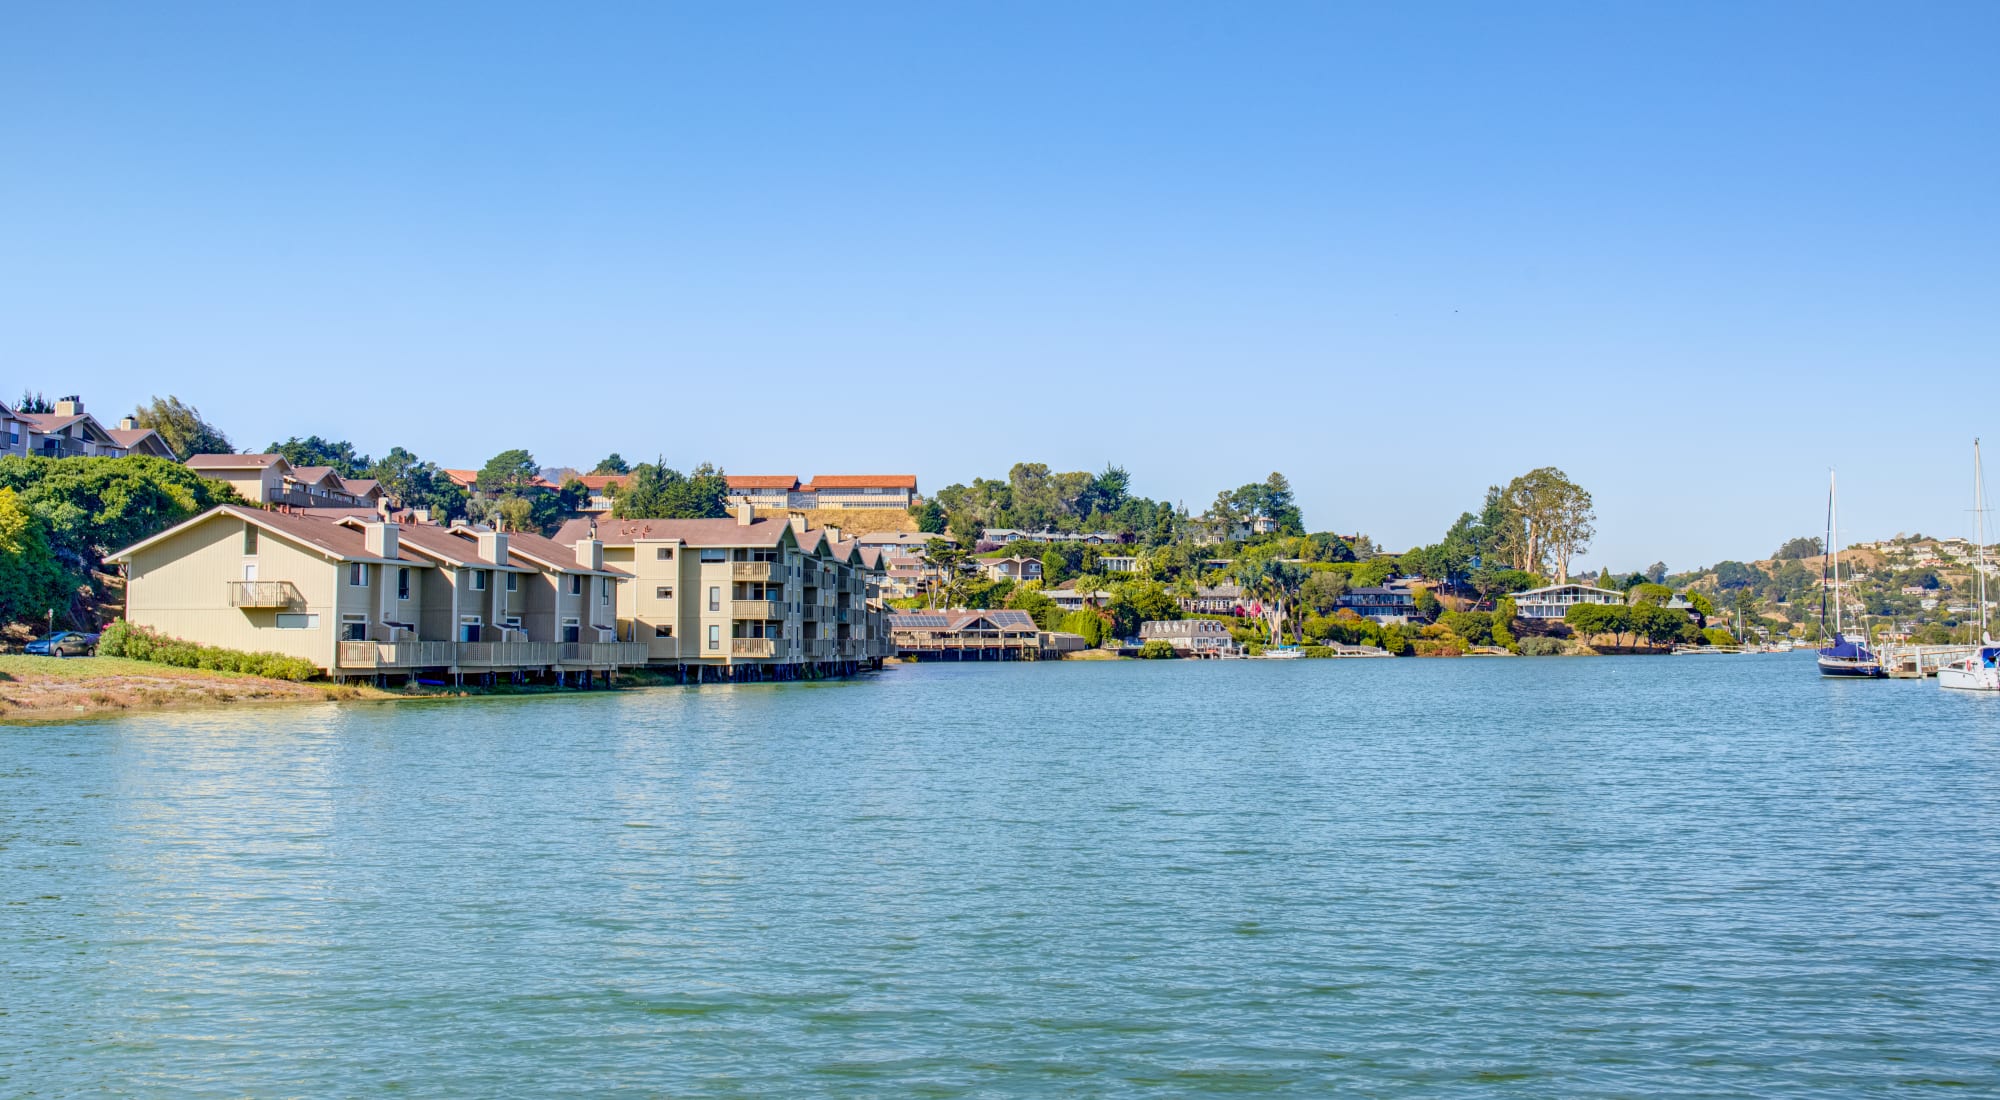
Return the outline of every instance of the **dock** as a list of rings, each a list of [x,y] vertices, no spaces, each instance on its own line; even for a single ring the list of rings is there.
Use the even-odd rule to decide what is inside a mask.
[[[1978,647],[1973,645],[1932,645],[1886,644],[1879,648],[1878,655],[1882,666],[1888,676],[1894,678],[1915,679],[1936,676],[1939,669],[1977,654]]]

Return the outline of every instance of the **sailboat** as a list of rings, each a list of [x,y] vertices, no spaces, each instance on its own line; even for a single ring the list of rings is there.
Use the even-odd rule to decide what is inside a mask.
[[[1829,489],[1828,531],[1823,571],[1821,631],[1826,632],[1826,606],[1830,595],[1833,607],[1832,643],[1818,650],[1817,664],[1822,677],[1855,678],[1882,678],[1887,675],[1878,658],[1862,643],[1846,639],[1842,633],[1842,601],[1839,591],[1839,570],[1837,532],[1837,480],[1830,471]]]
[[[2000,691],[2000,646],[1996,646],[1989,632],[1986,584],[1986,537],[1984,522],[1983,466],[1980,459],[1979,440],[1975,439],[1975,492],[1979,625],[1980,647],[1970,656],[1958,662],[1941,667],[1938,672],[1939,687],[1947,689],[1983,691]]]

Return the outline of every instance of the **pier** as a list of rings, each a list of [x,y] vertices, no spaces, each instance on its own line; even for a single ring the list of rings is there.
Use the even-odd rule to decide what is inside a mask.
[[[1911,679],[1934,677],[1943,666],[1958,662],[1974,655],[1979,647],[1972,645],[1931,645],[1885,644],[1879,648],[1878,655],[1882,666],[1889,677]]]

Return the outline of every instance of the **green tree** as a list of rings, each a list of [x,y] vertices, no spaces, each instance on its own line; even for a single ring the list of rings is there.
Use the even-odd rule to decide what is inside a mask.
[[[488,460],[478,473],[475,484],[488,493],[523,492],[534,486],[538,478],[538,466],[530,451],[518,448],[503,451]]]
[[[225,483],[205,479],[178,463],[158,458],[136,456],[120,458],[0,458],[0,485],[17,491],[22,505],[36,516],[56,558],[68,571],[80,576],[103,570],[102,555],[138,541],[218,504],[242,502]]]
[[[919,532],[929,534],[938,534],[946,531],[947,517],[941,506],[934,500],[926,500],[912,506],[909,510]]]
[[[1497,601],[1491,620],[1491,631],[1494,644],[1503,646],[1513,649],[1517,647],[1517,641],[1512,629],[1518,614],[1517,602],[1512,597],[1504,597]]]
[[[54,404],[39,391],[32,391],[24,389],[20,397],[13,405],[14,411],[35,414],[51,414],[55,412]]]
[[[1040,562],[1043,571],[1042,580],[1045,586],[1056,586],[1071,576],[1064,555],[1054,547],[1050,547],[1041,553]]]
[[[1143,659],[1173,659],[1178,655],[1170,642],[1162,638],[1153,638],[1145,641],[1139,650],[1137,656]]]
[[[530,532],[538,530],[533,513],[533,504],[525,497],[509,495],[500,498],[492,504],[492,512],[498,529],[510,532]]]
[[[1349,591],[1349,579],[1346,573],[1335,570],[1316,570],[1311,573],[1301,587],[1300,598],[1304,606],[1322,615],[1330,615],[1338,608],[1340,599]]]
[[[1503,492],[1509,524],[1513,529],[1510,540],[1515,568],[1539,572],[1552,563],[1557,584],[1567,582],[1570,561],[1587,548],[1594,533],[1594,509],[1591,495],[1554,467],[1542,467],[1514,479]]]
[[[1819,557],[1824,553],[1824,541],[1818,536],[1802,536],[1787,540],[1773,553],[1772,558],[1777,561],[1796,560]]]
[[[372,462],[367,456],[358,454],[349,441],[330,441],[313,434],[303,439],[294,436],[282,443],[275,442],[268,444],[263,453],[274,453],[280,455],[293,467],[316,466],[330,466],[339,477],[358,478]]]
[[[66,623],[75,623],[71,610],[77,584],[59,565],[38,520],[13,488],[0,487],[0,623],[26,621],[44,624],[44,613],[51,610]]]
[[[614,452],[599,461],[591,471],[592,476],[610,476],[623,475],[630,472],[630,466],[618,453]]]
[[[409,509],[427,509],[437,523],[466,515],[467,494],[434,464],[423,461],[407,449],[397,446],[366,469],[362,476],[379,481],[386,495],[399,507]]]
[[[164,398],[155,395],[149,404],[138,405],[133,416],[140,427],[154,430],[182,461],[193,454],[225,454],[233,452],[233,445],[226,435],[203,418],[198,409],[183,403],[177,396],[170,395]]]
[[[613,516],[624,519],[724,518],[728,515],[726,480],[720,469],[705,463],[686,476],[657,462],[634,465],[624,486],[613,500]]]

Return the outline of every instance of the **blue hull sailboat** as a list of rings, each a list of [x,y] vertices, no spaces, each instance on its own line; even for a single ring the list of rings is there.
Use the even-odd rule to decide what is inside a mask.
[[[1849,678],[1884,678],[1887,674],[1878,657],[1862,643],[1846,639],[1841,631],[1842,600],[1839,591],[1839,568],[1837,542],[1837,484],[1830,473],[1829,494],[1828,531],[1823,568],[1821,628],[1823,635],[1827,629],[1827,604],[1830,597],[1832,605],[1832,644],[1817,650],[1817,666],[1822,677]]]

